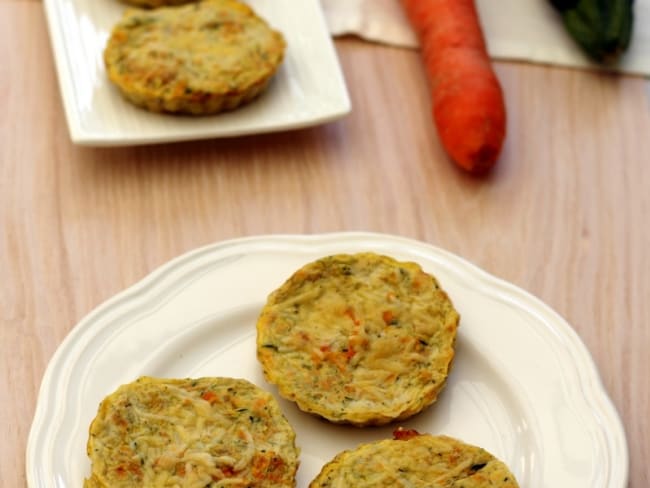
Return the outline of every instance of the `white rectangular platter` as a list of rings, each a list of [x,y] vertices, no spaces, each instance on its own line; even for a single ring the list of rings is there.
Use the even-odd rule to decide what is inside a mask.
[[[285,59],[266,93],[249,105],[232,112],[206,117],[175,116],[151,113],[134,106],[124,99],[107,78],[102,58],[104,47],[113,26],[128,6],[118,0],[44,0],[44,4],[61,92],[71,139],[75,144],[95,146],[110,146],[161,143],[187,140],[238,136],[301,128],[331,121],[350,113],[351,106],[341,67],[318,0],[247,0],[248,4],[274,28],[282,32],[288,45]]]

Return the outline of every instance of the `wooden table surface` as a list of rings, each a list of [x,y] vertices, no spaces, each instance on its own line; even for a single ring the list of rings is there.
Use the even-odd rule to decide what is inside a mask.
[[[57,83],[42,5],[38,1],[2,0],[0,6],[0,92],[4,106],[0,118],[0,377],[1,404],[0,487],[25,486],[25,447],[43,373],[55,350],[74,325],[92,309],[175,256],[202,245],[236,237],[275,233],[319,233],[350,230],[376,231],[415,238],[449,250],[536,295],[569,321],[589,348],[627,431],[630,459],[630,487],[650,487],[650,356],[650,109],[647,80],[520,63],[495,63],[505,90],[509,117],[507,142],[497,169],[486,178],[473,178],[456,169],[443,155],[431,123],[427,87],[417,52],[344,39],[336,40],[354,111],[339,122],[292,132],[245,138],[126,148],[83,148],[70,144]]]

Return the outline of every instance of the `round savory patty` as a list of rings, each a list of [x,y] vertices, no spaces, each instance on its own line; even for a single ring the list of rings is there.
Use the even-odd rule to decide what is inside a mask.
[[[281,395],[294,402],[304,411],[316,414],[336,423],[347,423],[360,426],[379,425],[414,415],[435,401],[445,383],[454,354],[454,347],[459,317],[450,300],[433,276],[423,271],[417,263],[399,262],[391,257],[370,253],[331,255],[305,265],[269,296],[257,322],[257,354],[267,380],[277,386]]]
[[[90,427],[87,452],[92,464],[90,477],[84,483],[85,488],[102,487],[242,487],[274,488],[294,487],[299,452],[295,445],[295,433],[284,417],[273,396],[246,380],[227,378],[170,379],[142,377],[132,383],[123,385],[103,400]]]
[[[211,114],[236,108],[254,99],[265,89],[283,60],[285,45],[283,36],[274,30],[247,5],[236,0],[205,0],[185,5],[158,8],[150,10],[128,9],[121,20],[113,29],[104,52],[104,59],[109,78],[128,100],[151,111],[193,114]]]
[[[421,435],[414,431],[397,430],[394,438],[363,444],[354,449],[342,452],[324,466],[319,474],[310,484],[309,488],[379,488],[383,487],[442,488],[519,488],[516,479],[505,464],[483,449],[446,436]]]

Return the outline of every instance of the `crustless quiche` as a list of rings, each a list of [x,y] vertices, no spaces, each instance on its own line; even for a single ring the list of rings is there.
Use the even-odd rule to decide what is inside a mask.
[[[87,451],[91,461],[91,473],[84,483],[85,488],[176,487],[284,488],[294,487],[299,453],[295,445],[295,435],[272,396],[246,380],[226,378],[170,379],[141,377],[136,381],[122,386],[103,400],[90,427]]]
[[[332,255],[305,265],[269,296],[257,322],[257,354],[267,380],[276,385],[281,395],[295,402],[299,408],[336,423],[346,423],[359,426],[384,424],[416,414],[436,400],[447,378],[454,355],[454,347],[459,316],[447,295],[433,276],[423,271],[417,263],[399,262],[390,257],[372,253]]]
[[[109,78],[132,103],[155,112],[181,113],[194,115],[211,114],[233,109],[251,101],[264,91],[283,60],[285,48],[285,40],[281,33],[273,29],[246,4],[236,0],[204,0],[186,5],[164,7],[148,10],[131,8],[127,10],[122,19],[113,29],[104,51],[104,60]]]
[[[308,487],[313,488],[388,488],[399,487],[424,488],[519,488],[514,476],[505,464],[483,449],[446,436],[419,435],[416,431],[398,429],[394,434],[394,438],[363,444],[354,449],[342,452],[324,466],[319,474]]]

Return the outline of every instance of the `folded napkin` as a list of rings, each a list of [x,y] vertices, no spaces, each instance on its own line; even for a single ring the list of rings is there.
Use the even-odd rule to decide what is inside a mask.
[[[490,55],[495,59],[516,60],[583,68],[597,68],[583,53],[567,33],[557,13],[550,5],[549,0],[476,0]],[[352,34],[371,41],[412,48],[417,47],[417,41],[402,10],[399,0],[321,0],[330,31],[334,36]],[[614,70],[637,75],[650,76],[650,0],[636,0],[634,5],[635,21],[632,41],[629,49]]]

